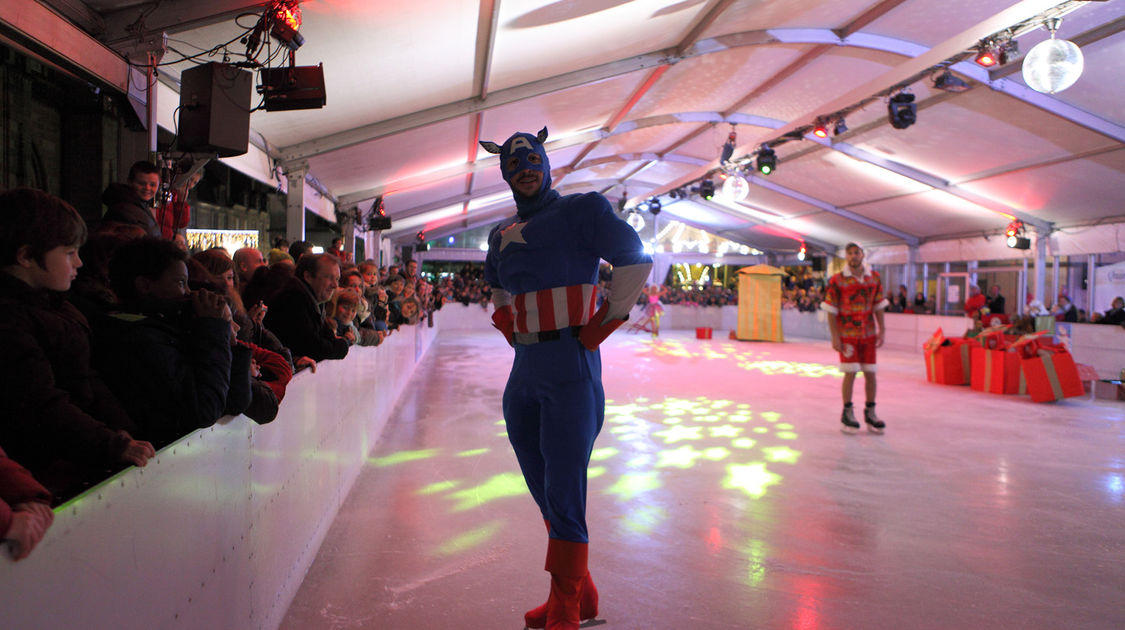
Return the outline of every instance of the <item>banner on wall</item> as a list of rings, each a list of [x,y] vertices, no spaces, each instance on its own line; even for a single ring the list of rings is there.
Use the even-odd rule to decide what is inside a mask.
[[[1095,272],[1095,289],[1094,310],[1102,312],[1109,310],[1113,299],[1119,296],[1125,296],[1125,262],[1114,264],[1097,268]]]

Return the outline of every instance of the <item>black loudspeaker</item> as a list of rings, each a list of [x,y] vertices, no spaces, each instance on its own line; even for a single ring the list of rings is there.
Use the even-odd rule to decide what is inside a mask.
[[[819,256],[815,256],[811,258],[811,267],[812,271],[824,271],[826,261],[825,257]]]
[[[261,85],[259,89],[264,98],[264,108],[268,111],[314,109],[323,107],[326,103],[326,92],[322,64],[315,66],[299,66],[261,69]]]
[[[422,243],[415,245],[414,251],[419,252],[421,252],[428,251],[429,247],[427,243]]]
[[[390,216],[372,215],[368,220],[368,229],[373,231],[380,230],[390,230],[392,225]]]
[[[230,65],[212,62],[185,70],[181,75],[179,126],[177,148],[187,152],[217,153],[221,158],[246,154],[248,147],[250,114],[253,79],[252,73]]]

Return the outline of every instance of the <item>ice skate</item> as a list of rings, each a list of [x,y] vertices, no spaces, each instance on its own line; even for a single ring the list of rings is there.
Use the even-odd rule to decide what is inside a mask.
[[[844,433],[853,434],[857,432],[860,427],[860,423],[856,420],[853,407],[848,406],[843,409],[841,420],[842,425],[841,429]]]
[[[864,416],[866,425],[868,430],[874,433],[883,433],[885,428],[885,423],[878,418],[875,412],[874,406],[870,406],[865,408]]]

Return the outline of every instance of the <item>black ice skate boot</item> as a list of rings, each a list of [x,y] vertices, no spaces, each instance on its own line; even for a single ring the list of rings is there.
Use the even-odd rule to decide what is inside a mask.
[[[864,417],[868,430],[875,433],[883,433],[886,424],[878,418],[875,412],[875,403],[869,403],[865,406]]]
[[[841,430],[846,433],[853,434],[861,427],[859,423],[855,418],[853,406],[849,403],[844,408],[841,417],[841,421],[842,425]]]

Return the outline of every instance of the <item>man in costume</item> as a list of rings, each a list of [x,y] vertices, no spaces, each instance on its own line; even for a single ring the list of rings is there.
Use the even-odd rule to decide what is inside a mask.
[[[551,188],[550,166],[543,144],[548,134],[545,127],[536,135],[516,132],[501,147],[491,142],[480,142],[486,150],[499,154],[502,173],[514,194],[518,213],[491,230],[484,277],[491,286],[495,310],[492,321],[515,349],[514,363],[503,397],[503,411],[509,437],[530,492],[541,510],[549,535],[545,569],[552,575],[548,602],[524,615],[526,627],[553,630],[572,630],[597,614],[597,591],[587,569],[586,472],[595,439],[603,424],[604,410],[599,344],[625,321],[653,265],[634,230],[614,213],[612,206],[600,193],[561,195]],[[612,293],[595,313],[597,280],[600,258],[614,265]]]
[[[864,251],[857,243],[848,243],[845,249],[846,264],[843,270],[830,278],[820,307],[827,312],[833,350],[839,353],[841,370],[844,374],[842,393],[844,407],[841,418],[844,432],[853,432],[861,427],[855,417],[851,401],[856,372],[864,372],[866,406],[863,417],[870,431],[882,432],[886,426],[875,414],[876,382],[876,348],[883,344],[885,336],[884,311],[890,302],[884,298],[880,275],[863,263]]]

